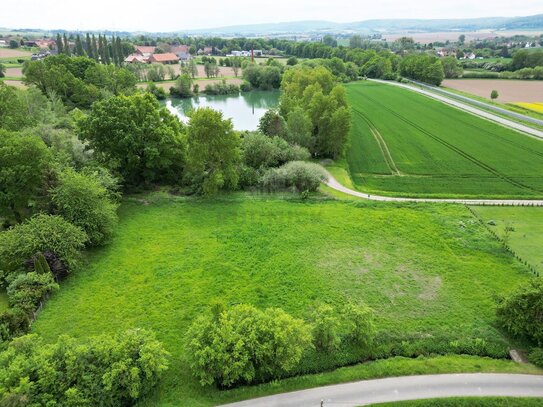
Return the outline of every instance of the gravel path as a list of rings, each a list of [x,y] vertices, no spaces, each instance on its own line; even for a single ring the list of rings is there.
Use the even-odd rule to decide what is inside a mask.
[[[521,206],[543,206],[543,200],[530,200],[516,199],[512,200],[488,199],[450,199],[428,198],[417,198],[393,197],[374,195],[353,190],[346,187],[339,183],[330,173],[326,171],[327,175],[326,185],[338,191],[364,199],[387,202],[408,202],[443,203],[454,203],[470,205],[498,205]]]
[[[372,79],[368,79],[374,82],[377,82],[399,87],[419,93],[458,108],[485,119],[492,121],[535,137],[543,139],[543,131],[518,123],[496,115],[451,98],[434,92],[421,89],[408,85],[395,82]]]
[[[355,382],[321,387],[254,399],[226,405],[230,407],[331,407],[335,406],[352,407],[377,403],[419,399],[469,396],[486,397],[543,397],[543,376],[514,374],[444,374],[436,375],[408,376]]]

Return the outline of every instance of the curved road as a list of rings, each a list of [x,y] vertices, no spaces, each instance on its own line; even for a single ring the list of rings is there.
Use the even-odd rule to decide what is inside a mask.
[[[353,407],[377,403],[419,399],[470,396],[537,397],[543,397],[543,376],[514,374],[445,374],[439,375],[408,376],[355,382],[321,387],[269,396],[225,405],[231,407],[320,407],[323,400],[323,407],[339,406],[344,407]]]
[[[369,200],[387,202],[402,202],[437,203],[453,203],[471,205],[498,205],[521,206],[543,206],[543,200],[529,200],[515,199],[511,200],[497,199],[459,199],[419,198],[393,197],[374,195],[353,190],[346,187],[341,184],[326,170],[327,179],[324,183],[333,189],[344,193],[350,195]]]
[[[401,87],[437,100],[455,107],[482,118],[498,123],[502,125],[524,133],[538,138],[543,139],[543,131],[515,122],[469,105],[445,96],[434,93],[434,92],[416,88],[412,86],[407,85],[396,82],[373,79],[368,79],[368,80],[393,86]]]

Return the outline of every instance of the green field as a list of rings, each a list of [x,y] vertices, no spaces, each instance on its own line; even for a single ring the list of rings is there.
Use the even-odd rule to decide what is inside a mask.
[[[207,309],[213,300],[223,300],[228,304],[249,303],[261,308],[277,306],[298,317],[304,317],[315,302],[326,302],[338,308],[348,300],[363,300],[375,309],[380,340],[387,338],[395,343],[416,338],[425,342],[444,337],[447,341],[480,338],[490,341],[504,341],[494,326],[494,295],[506,293],[530,277],[526,267],[513,259],[465,207],[441,205],[392,205],[312,199],[307,202],[292,198],[238,194],[212,200],[177,197],[157,194],[126,199],[120,210],[121,219],[115,239],[108,246],[90,253],[79,271],[63,283],[61,291],[51,298],[33,326],[33,330],[52,342],[62,333],[78,337],[117,332],[132,327],[152,328],[172,355],[172,364],[155,397],[146,405],[210,405],[217,401],[250,396],[259,392],[283,391],[288,385],[243,389],[225,393],[211,388],[201,388],[191,376],[185,361],[183,348],[184,336],[192,320]],[[317,384],[320,374],[311,379],[288,381],[305,387]],[[442,370],[463,371],[462,363],[442,366]],[[305,358],[306,368],[311,369],[311,358]],[[391,367],[380,375],[392,374],[395,368]],[[433,371],[419,367],[420,372]]]
[[[543,403],[543,399],[539,398],[520,398],[498,397],[459,397],[455,398],[431,399],[388,403],[373,404],[374,406],[385,407],[540,407]]]
[[[508,244],[521,258],[530,264],[543,276],[543,208],[533,207],[473,207],[472,209],[486,222],[489,228],[502,238],[504,237],[506,227],[512,228],[509,233]]]
[[[410,91],[386,84],[363,81],[347,85],[348,96],[353,112],[353,122],[347,159],[351,176],[357,188],[376,194],[405,196],[450,197],[456,196],[506,198],[518,197],[531,198],[543,198],[543,142],[516,132]]]

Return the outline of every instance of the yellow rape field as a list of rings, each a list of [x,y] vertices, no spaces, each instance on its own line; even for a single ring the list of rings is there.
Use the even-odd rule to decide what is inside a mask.
[[[543,113],[543,103],[524,103],[520,102],[515,104],[517,105],[527,109],[540,113]]]

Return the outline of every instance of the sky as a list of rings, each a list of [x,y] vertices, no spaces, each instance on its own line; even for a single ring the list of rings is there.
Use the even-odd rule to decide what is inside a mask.
[[[543,13],[543,0],[419,0],[415,1],[403,0],[225,0],[95,0],[88,1],[76,0],[7,0],[0,7],[0,27],[81,30],[153,31],[162,32],[251,24],[307,20],[324,20],[338,22],[352,22],[370,19],[397,18],[464,18],[504,16],[509,17],[530,15]]]

